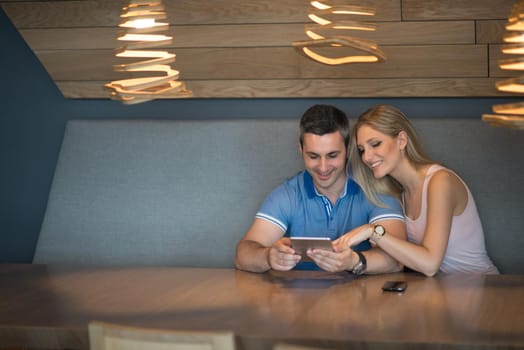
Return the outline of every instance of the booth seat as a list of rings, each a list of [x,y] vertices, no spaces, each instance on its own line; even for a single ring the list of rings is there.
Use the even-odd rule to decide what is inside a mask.
[[[235,246],[250,225],[259,206],[267,193],[286,178],[302,169],[302,161],[298,150],[298,119],[260,120],[243,119],[208,121],[167,120],[70,120],[67,125],[34,258],[34,263],[127,266],[131,265],[152,266],[233,267]],[[524,273],[523,195],[524,189],[523,135],[521,131],[490,127],[479,120],[465,119],[417,119],[413,122],[418,129],[430,154],[457,172],[466,180],[475,196],[483,222],[489,254],[503,273]]]

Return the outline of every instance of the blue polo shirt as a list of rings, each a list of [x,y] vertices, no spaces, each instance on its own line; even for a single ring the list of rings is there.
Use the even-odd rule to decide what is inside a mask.
[[[256,215],[257,218],[267,220],[280,227],[287,237],[301,236],[312,237],[328,237],[334,240],[356,227],[369,223],[372,224],[380,220],[391,219],[405,220],[399,201],[392,197],[384,196],[379,197],[387,207],[378,207],[368,200],[361,188],[354,180],[348,177],[344,190],[334,206],[328,198],[317,191],[314,185],[312,177],[307,171],[303,170],[274,189],[265,199]],[[353,249],[361,251],[371,249],[370,241],[364,241]]]

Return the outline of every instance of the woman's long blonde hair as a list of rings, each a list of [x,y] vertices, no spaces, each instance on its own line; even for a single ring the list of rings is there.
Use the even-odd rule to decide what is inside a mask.
[[[405,150],[405,154],[409,162],[417,168],[424,165],[435,163],[432,159],[428,157],[424,151],[416,132],[413,126],[404,113],[394,106],[388,105],[378,105],[369,109],[361,115],[353,126],[351,131],[350,146],[350,158],[351,172],[354,179],[361,187],[369,199],[376,205],[384,207],[378,196],[384,194],[394,196],[399,199],[403,190],[401,185],[389,175],[379,179],[375,178],[370,168],[364,164],[357,146],[357,135],[358,131],[363,125],[367,125],[375,130],[392,137],[397,137],[402,130],[407,134],[407,144]]]

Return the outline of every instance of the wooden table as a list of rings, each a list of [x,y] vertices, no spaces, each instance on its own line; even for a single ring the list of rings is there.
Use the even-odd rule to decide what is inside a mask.
[[[349,274],[331,274],[317,271],[255,274],[228,269],[175,268],[169,267],[104,268],[61,266],[2,264],[0,268],[0,349],[14,347],[88,349],[87,324],[92,320],[168,329],[219,330],[234,330],[240,349],[271,349],[275,342],[282,341],[336,348],[374,349],[509,349],[524,348],[524,276],[516,275],[485,276],[477,275],[445,275],[429,278],[413,273],[355,277]],[[381,287],[384,282],[393,279],[407,280],[409,285],[404,294],[382,292]]]

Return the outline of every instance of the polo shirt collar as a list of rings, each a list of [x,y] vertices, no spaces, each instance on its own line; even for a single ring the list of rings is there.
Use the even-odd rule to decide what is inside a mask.
[[[317,196],[321,196],[326,197],[319,193],[314,185],[312,177],[306,169],[303,176],[304,178],[304,186],[307,194],[309,198],[313,198]],[[345,197],[348,193],[353,194],[358,191],[358,186],[352,179],[348,174],[344,189],[339,198]]]

